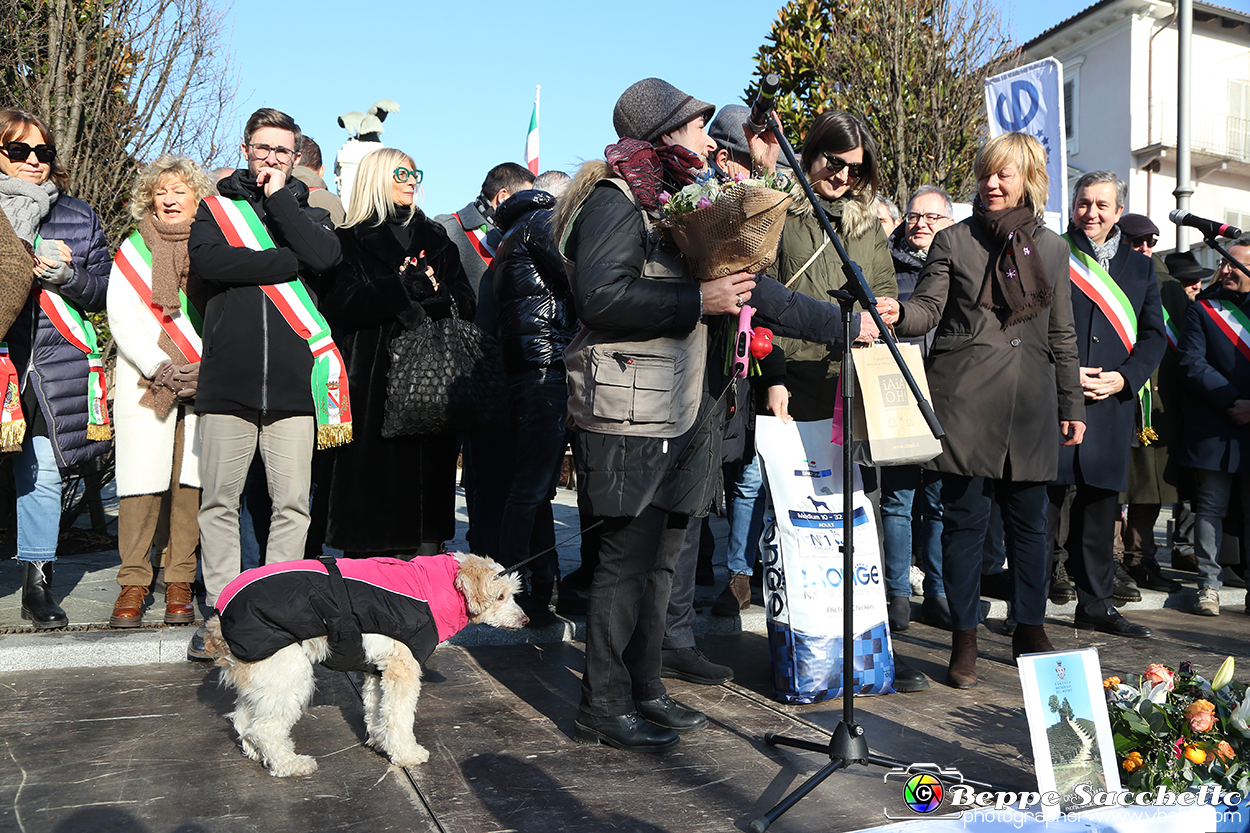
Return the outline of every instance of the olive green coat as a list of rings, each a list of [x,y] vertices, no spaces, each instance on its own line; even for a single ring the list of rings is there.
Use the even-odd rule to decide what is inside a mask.
[[[825,301],[830,301],[829,290],[842,288],[846,283],[841,260],[832,244],[803,269],[825,240],[825,235],[809,201],[800,192],[791,207],[786,220],[777,261],[768,273],[794,291]],[[858,264],[869,287],[879,297],[897,297],[897,285],[886,236],[877,217],[871,199],[844,197],[832,201],[818,198],[853,262]],[[806,421],[831,418],[837,401],[836,386],[842,356],[840,351],[826,345],[786,338],[776,338],[773,343],[780,346],[785,356],[785,384],[790,392],[789,412],[795,419]]]

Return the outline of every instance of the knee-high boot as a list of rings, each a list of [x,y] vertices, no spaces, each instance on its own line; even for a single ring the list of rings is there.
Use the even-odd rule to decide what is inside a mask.
[[[52,561],[21,561],[24,570],[21,603],[21,617],[26,620],[30,620],[37,629],[49,629],[68,626],[68,619],[64,611],[56,602],[51,592]]]
[[[977,629],[973,628],[968,630],[957,630],[952,633],[952,652],[948,670],[948,684],[954,688],[965,689],[976,687],[978,679],[976,671],[977,649]]]

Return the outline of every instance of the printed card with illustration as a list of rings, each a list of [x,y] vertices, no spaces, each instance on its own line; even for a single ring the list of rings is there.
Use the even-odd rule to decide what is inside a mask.
[[[1061,798],[1059,804],[1042,804],[1046,820],[1057,819],[1061,811],[1087,804],[1089,793],[1120,790],[1113,739],[1102,684],[1102,676],[1097,650],[1089,649],[1024,655],[1017,659],[1029,726],[1039,793],[1058,792]]]

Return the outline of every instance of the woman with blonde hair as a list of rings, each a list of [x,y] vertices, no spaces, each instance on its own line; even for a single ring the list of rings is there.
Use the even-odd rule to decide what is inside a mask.
[[[115,256],[108,292],[109,324],[118,349],[114,389],[116,476],[119,497],[118,544],[122,565],[117,578],[121,590],[108,623],[115,628],[137,627],[141,623],[144,603],[155,579],[151,556],[154,545],[160,549],[165,583],[165,623],[184,624],[194,621],[191,586],[195,579],[199,533],[200,481],[193,402],[201,349],[200,324],[204,301],[201,284],[190,271],[187,241],[199,202],[213,190],[208,178],[197,163],[186,157],[163,154],[141,171],[132,189],[130,210],[138,225]]]
[[[348,370],[354,426],[354,442],[334,450],[329,464],[326,544],[358,556],[405,556],[438,554],[455,532],[454,510],[456,446],[454,433],[382,438],[390,341],[406,328],[414,328],[428,317],[438,319],[454,315],[471,321],[475,311],[475,296],[461,265],[457,249],[440,226],[427,218],[415,201],[422,177],[412,158],[398,149],[384,148],[366,155],[358,167],[344,226],[338,229],[344,259],[329,277],[319,308],[331,325]]]
[[[1059,445],[1078,445],[1084,436],[1084,408],[1068,273],[1069,246],[1041,223],[1048,185],[1044,150],[1032,136],[1009,132],[987,142],[973,166],[978,188],[971,217],[936,234],[916,289],[907,302],[880,298],[877,309],[901,336],[918,336],[938,327],[926,366],[933,407],[946,432],[942,454],[925,466],[941,473],[943,508],[943,570],[954,630],[948,682],[959,689],[975,687],[982,551],[992,501],[1001,506],[1014,586],[1013,655],[1052,650],[1043,627],[1047,593],[1046,511],[1048,482],[1057,476]]]

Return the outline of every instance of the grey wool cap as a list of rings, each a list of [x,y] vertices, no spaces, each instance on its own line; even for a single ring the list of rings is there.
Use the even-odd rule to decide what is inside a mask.
[[[707,131],[711,139],[721,148],[729,150],[749,160],[751,153],[744,134],[743,126],[750,114],[750,110],[747,106],[731,104],[722,107],[710,124]]]
[[[670,84],[658,78],[647,78],[632,85],[620,96],[614,108],[613,124],[619,138],[633,138],[653,144],[664,134],[680,127],[701,114],[709,122],[715,111],[715,107],[682,92]]]

